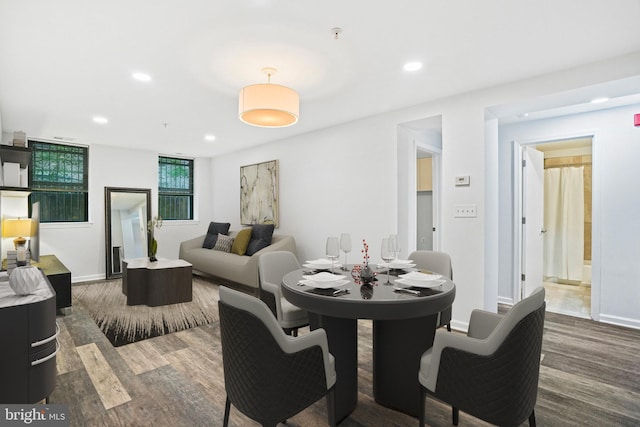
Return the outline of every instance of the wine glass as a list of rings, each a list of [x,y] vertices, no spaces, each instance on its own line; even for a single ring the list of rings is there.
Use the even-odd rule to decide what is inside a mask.
[[[351,237],[350,234],[346,233],[342,233],[340,237],[340,247],[343,252],[344,252],[345,256],[345,261],[342,270],[346,271],[348,270],[347,265],[347,255],[352,249],[351,241]]]
[[[335,260],[339,259],[340,251],[339,241],[337,237],[328,237],[326,244],[326,255],[332,262],[332,272],[335,272]]]
[[[390,248],[394,254],[395,258],[393,259],[398,259],[398,254],[399,256],[400,249],[398,241],[398,237],[397,234],[392,234],[389,236]]]
[[[383,238],[381,248],[381,259],[387,263],[387,281],[384,285],[391,285],[390,279],[391,260],[392,262],[395,258],[395,255],[391,241],[389,238]]]

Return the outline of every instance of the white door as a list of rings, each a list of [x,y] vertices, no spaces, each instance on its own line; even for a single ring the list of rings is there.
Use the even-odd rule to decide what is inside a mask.
[[[523,155],[522,171],[522,226],[521,290],[520,295],[521,299],[527,296],[538,286],[542,286],[543,280],[543,244],[544,226],[543,222],[544,194],[544,154],[533,147],[524,146],[522,151]]]

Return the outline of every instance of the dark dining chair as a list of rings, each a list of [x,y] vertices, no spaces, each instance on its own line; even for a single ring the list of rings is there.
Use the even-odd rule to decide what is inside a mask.
[[[453,280],[453,273],[451,259],[448,253],[426,250],[419,250],[411,253],[408,258],[413,261],[418,269],[431,271],[431,272],[439,274]],[[450,333],[451,329],[452,307],[449,307],[438,314],[437,327],[445,326]]]
[[[282,280],[285,274],[300,269],[301,267],[296,257],[292,252],[286,251],[274,251],[261,255],[258,261],[259,279],[259,298],[264,301],[271,310],[282,328],[288,335],[297,336],[298,328],[303,327],[308,325],[308,315],[306,311],[292,304],[282,296],[281,288]]]
[[[459,410],[498,426],[518,426],[528,419],[530,426],[535,427],[535,405],[537,397],[540,362],[545,310],[544,288],[539,287],[528,297],[515,304],[506,314],[501,315],[481,310],[474,310],[471,315],[467,337],[457,333],[437,332],[432,347],[422,357],[418,377],[421,387],[421,399],[420,426],[425,426],[425,401],[428,394],[440,400],[452,405],[453,424],[458,426]]]
[[[336,381],[335,360],[328,350],[327,336],[323,329],[317,329],[299,337],[291,337],[285,334],[270,310],[263,301],[250,295],[224,287],[220,287],[219,313],[226,399],[223,426],[228,426],[231,404],[248,417],[265,426],[276,426],[326,396],[329,425],[335,426],[335,407],[334,386]]]

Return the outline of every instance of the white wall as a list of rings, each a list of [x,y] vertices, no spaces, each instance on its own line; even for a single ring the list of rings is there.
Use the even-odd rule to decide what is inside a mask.
[[[158,153],[147,151],[126,149],[99,145],[91,145],[89,151],[89,222],[81,224],[41,224],[40,254],[55,254],[67,267],[72,273],[72,282],[103,279],[105,275],[105,240],[104,187],[150,188],[152,192],[152,214],[157,215],[157,177]],[[206,226],[201,226],[197,220],[175,223],[165,222],[163,228],[156,231],[156,238],[159,243],[158,257],[178,258],[178,242],[206,232]],[[208,159],[196,159],[194,163],[195,175],[194,185],[198,194],[198,205],[195,215],[208,225],[210,208],[209,173],[210,163]]]
[[[501,126],[500,131],[500,144],[501,158],[511,157],[512,141],[546,141],[573,135],[594,135],[593,170],[593,210],[594,272],[592,292],[599,292],[600,312],[595,314],[602,321],[640,328],[640,225],[640,197],[635,189],[640,179],[640,128],[633,127],[633,115],[640,112],[640,105],[589,113]],[[511,232],[508,228],[506,215],[513,212],[502,212],[504,220],[501,224],[501,239],[511,239]],[[512,298],[512,289],[509,282],[500,282],[499,294],[506,299]],[[505,206],[514,188],[502,187],[501,192],[501,205]],[[504,162],[501,166],[504,177],[512,174],[512,163]]]
[[[216,220],[232,222],[232,228],[239,228],[239,166],[275,159],[280,161],[280,202],[281,224],[278,233],[295,235],[301,260],[323,256],[326,237],[350,231],[357,252],[359,238],[367,238],[375,260],[379,257],[380,239],[387,234],[404,229],[411,216],[403,202],[415,198],[415,178],[408,171],[415,167],[415,152],[409,145],[410,136],[398,130],[398,125],[435,116],[442,116],[442,135],[441,248],[452,256],[457,291],[453,309],[453,326],[465,329],[472,309],[480,307],[495,310],[498,282],[504,279],[504,263],[510,263],[512,258],[499,256],[498,248],[508,248],[508,242],[499,241],[498,227],[503,223],[502,206],[496,196],[504,177],[497,167],[503,158],[497,147],[495,121],[487,132],[485,110],[491,106],[523,101],[530,98],[635,75],[640,67],[640,54],[622,58],[458,96],[368,118],[212,159],[213,212]],[[454,205],[474,203],[478,208],[478,218],[453,218]],[[471,187],[455,187],[454,181],[457,175],[470,175]],[[350,260],[359,259],[352,252]]]
[[[495,172],[504,158],[503,151],[496,153],[494,131],[486,132],[486,107],[524,101],[535,97],[636,75],[640,67],[640,53],[437,101],[329,128],[211,159],[196,159],[196,214],[199,221],[164,225],[156,234],[161,257],[177,257],[179,241],[204,233],[210,220],[231,222],[233,229],[239,229],[239,166],[275,159],[280,162],[280,227],[276,232],[295,236],[301,260],[323,256],[326,237],[351,232],[354,249],[349,258],[351,262],[360,260],[359,239],[366,238],[369,243],[374,261],[378,259],[381,238],[400,229],[409,216],[406,206],[398,202],[410,196],[415,201],[415,177],[410,178],[406,168],[415,167],[415,151],[399,149],[398,125],[435,116],[442,116],[442,139],[440,232],[441,248],[452,255],[457,291],[453,314],[453,326],[464,329],[472,308],[483,307],[495,310],[496,306],[484,298],[497,293],[494,268],[497,264],[500,283],[513,278],[505,276],[505,262],[510,263],[512,258],[497,257],[498,241],[503,252],[508,246],[495,229],[496,204],[489,192],[503,192],[505,175],[499,170],[497,185]],[[104,277],[104,186],[152,188],[154,214],[157,206],[157,153],[98,146],[90,148],[90,224],[76,226],[43,225],[41,254],[55,253],[72,271],[74,281]],[[608,296],[602,300],[609,316],[628,316],[633,302],[613,300]],[[478,205],[478,218],[453,218],[454,205],[469,203]],[[602,271],[617,279],[627,279],[637,272],[631,263],[623,268],[617,260],[613,265],[616,272]],[[471,175],[471,187],[455,187],[454,180],[457,175]],[[504,200],[500,199],[500,231],[504,224],[503,212]],[[637,247],[630,251],[630,242],[624,260],[640,252]],[[401,180],[413,180],[413,190],[401,184]],[[622,236],[615,234],[608,241],[608,248]],[[630,204],[629,196],[618,205]],[[611,255],[617,255],[621,249],[612,249]],[[362,102],[376,102],[374,98]]]

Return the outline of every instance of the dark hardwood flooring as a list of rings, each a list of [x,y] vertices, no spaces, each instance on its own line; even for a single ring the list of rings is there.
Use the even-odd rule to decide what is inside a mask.
[[[222,426],[225,396],[218,322],[212,324],[116,348],[111,345],[94,323],[79,306],[74,306],[70,315],[59,316],[61,349],[58,355],[58,369],[57,386],[50,398],[52,403],[69,404],[71,426]],[[547,312],[546,318],[536,414],[538,426],[640,426],[640,331]],[[371,426],[418,426],[416,419],[378,405],[372,400],[371,321],[359,321],[359,399],[356,411],[341,423],[340,427]],[[326,402],[322,400],[288,421],[289,426],[326,426]],[[428,426],[451,426],[450,408],[429,397],[426,406]],[[258,426],[232,407],[230,426]],[[459,426],[481,426],[486,424],[461,412]],[[218,287],[212,283],[211,292],[217,293]]]

